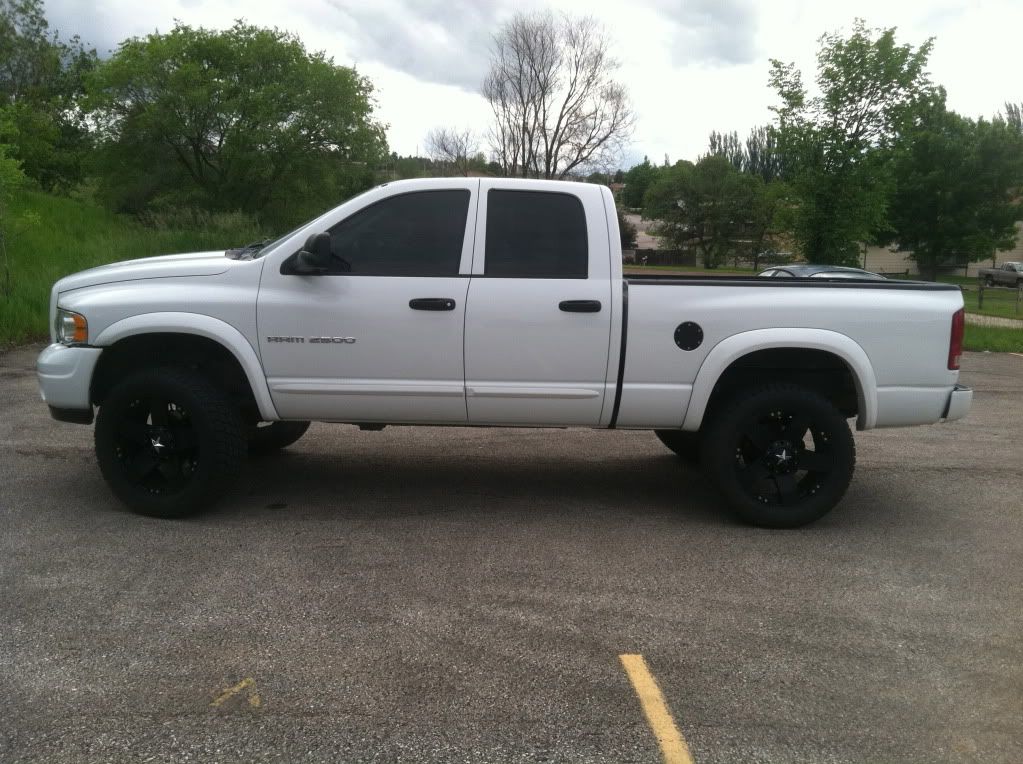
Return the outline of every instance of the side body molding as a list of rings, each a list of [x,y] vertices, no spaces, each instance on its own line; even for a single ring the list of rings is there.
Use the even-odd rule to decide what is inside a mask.
[[[843,360],[851,371],[856,387],[859,411],[857,422],[857,430],[868,430],[875,426],[878,410],[876,378],[870,360],[860,345],[846,335],[828,330],[804,328],[772,328],[748,331],[733,335],[719,342],[708,355],[699,369],[683,423],[682,430],[695,431],[699,429],[713,390],[722,373],[736,360],[755,351],[776,348],[801,348],[830,352]]]
[[[118,321],[103,329],[92,344],[102,347],[110,346],[122,339],[135,335],[151,333],[169,333],[192,334],[210,339],[226,347],[238,361],[248,380],[263,421],[277,421],[279,417],[273,404],[259,358],[249,341],[234,327],[219,319],[200,314],[177,312],[160,312],[137,315]]]

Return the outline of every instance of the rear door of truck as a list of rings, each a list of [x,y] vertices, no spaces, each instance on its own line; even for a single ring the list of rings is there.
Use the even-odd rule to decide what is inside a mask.
[[[612,313],[612,286],[607,222],[599,186],[581,188],[576,184],[506,182],[484,179],[480,187],[472,271],[466,305],[465,328],[466,403],[470,424],[533,424],[597,426],[604,408],[613,404],[613,390],[608,394],[607,379]]]

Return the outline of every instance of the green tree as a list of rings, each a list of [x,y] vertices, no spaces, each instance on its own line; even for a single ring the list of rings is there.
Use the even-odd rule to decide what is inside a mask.
[[[622,250],[631,250],[636,248],[637,244],[638,229],[633,223],[626,218],[621,208],[616,206],[617,219],[620,232],[620,242]]]
[[[709,137],[709,153],[725,157],[737,170],[761,177],[766,184],[782,177],[786,172],[786,164],[779,145],[776,130],[770,126],[760,126],[752,129],[745,141],[740,141],[737,132],[723,133],[712,131]]]
[[[620,194],[622,204],[629,208],[638,208],[643,206],[646,191],[658,176],[662,169],[651,164],[648,157],[644,157],[643,162],[633,167],[624,174],[623,181],[625,185]]]
[[[1002,119],[1010,128],[1018,133],[1023,134],[1023,102],[1019,103],[1005,102],[1005,113]]]
[[[281,31],[238,23],[222,32],[178,24],[170,33],[129,39],[96,72],[89,85],[90,103],[103,139],[100,163],[103,191],[116,208],[133,212],[152,205],[197,205],[217,209],[236,209],[257,214],[272,224],[289,225],[372,184],[375,166],[386,155],[385,127],[374,119],[371,82],[350,68],[339,66],[322,53],[309,53],[295,36]]]
[[[794,198],[793,235],[804,256],[815,263],[856,263],[859,242],[873,239],[885,225],[886,206],[891,189],[889,159],[892,146],[921,108],[942,95],[932,85],[925,67],[933,44],[930,39],[918,47],[896,44],[895,29],[869,29],[858,19],[849,37],[829,33],[821,38],[817,61],[817,85],[821,95],[809,98],[796,66],[773,60],[770,81],[782,102],[775,109],[780,152],[791,165],[789,173]]]
[[[746,159],[744,149],[739,139],[737,132],[721,133],[712,130],[709,137],[709,154],[723,157],[739,171],[746,171]]]
[[[97,60],[95,51],[86,49],[76,35],[64,43],[57,32],[50,32],[41,0],[0,0],[0,103],[8,106],[5,134],[0,137],[11,146],[11,155],[19,160],[24,172],[46,190],[66,192],[82,180],[91,146],[91,136],[79,105],[85,75],[94,68]]]
[[[713,154],[703,157],[696,165],[682,160],[666,170],[648,189],[644,201],[643,216],[660,221],[657,232],[673,249],[696,248],[706,268],[714,268],[724,265],[729,257],[748,258],[753,254],[753,247],[762,244],[767,225],[764,220],[769,208],[764,202],[764,183],[759,177],[739,172],[725,157]]]
[[[14,224],[9,211],[9,203],[14,191],[26,182],[26,177],[21,168],[19,161],[12,156],[14,146],[0,140],[0,295],[9,296],[12,292],[12,278],[7,250],[7,241],[11,234]],[[9,107],[0,107],[0,134],[14,136],[16,135]]]
[[[1002,119],[973,121],[946,110],[943,104],[936,104],[913,131],[906,134],[898,147],[893,164],[895,187],[889,210],[891,233],[884,237],[911,253],[925,278],[934,279],[942,266],[991,258],[997,250],[1012,249],[1017,239],[1016,223],[1023,215],[1020,191],[1023,186],[1023,135]]]

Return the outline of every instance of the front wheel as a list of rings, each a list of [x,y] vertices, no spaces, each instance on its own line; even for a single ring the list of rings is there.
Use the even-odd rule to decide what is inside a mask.
[[[754,525],[773,528],[795,528],[815,521],[831,510],[846,492],[855,468],[855,444],[846,419],[831,403],[815,392],[795,385],[779,383],[764,386],[732,400],[710,421],[702,450],[703,468],[741,519]]]
[[[170,368],[153,368],[131,374],[113,388],[100,406],[95,429],[95,447],[100,470],[116,496],[136,513],[163,518],[182,517],[207,508],[229,489],[244,463],[246,441],[242,421],[236,403],[204,377],[190,370]]]

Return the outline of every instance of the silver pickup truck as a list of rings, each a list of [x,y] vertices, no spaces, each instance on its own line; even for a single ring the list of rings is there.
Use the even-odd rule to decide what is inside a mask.
[[[997,285],[1016,287],[1023,287],[1023,263],[1019,262],[1005,262],[998,268],[985,268],[979,270],[978,275],[985,285],[989,287]]]

